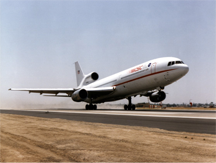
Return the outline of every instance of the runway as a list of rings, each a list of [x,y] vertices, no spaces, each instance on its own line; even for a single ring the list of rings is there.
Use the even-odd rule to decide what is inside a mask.
[[[1,113],[14,114],[32,116],[47,118],[57,118],[77,121],[81,121],[98,123],[111,124],[122,125],[137,126],[141,126],[153,128],[158,128],[171,131],[188,132],[197,133],[216,134],[216,111],[185,111],[179,110],[175,111],[171,110],[165,110],[161,111],[157,110],[143,110],[129,111],[109,109],[92,110],[92,111],[80,109],[48,109],[44,110],[0,110]]]

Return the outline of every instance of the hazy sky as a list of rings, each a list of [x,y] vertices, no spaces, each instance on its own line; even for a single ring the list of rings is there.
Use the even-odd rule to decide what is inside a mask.
[[[137,1],[111,0],[101,1],[69,0],[65,1],[61,0],[28,0],[24,1],[16,0],[1,0],[0,3],[0,44],[1,48],[0,59],[0,98],[1,108],[9,108],[31,106],[53,107],[55,105],[59,107],[72,107],[77,105],[69,98],[62,98],[44,97],[37,94],[28,94],[28,92],[16,92],[8,91],[9,88],[24,87],[61,88],[76,87],[76,82],[74,66],[74,62],[79,61],[85,73],[95,71],[99,73],[100,79],[146,61],[160,57],[172,56],[182,59],[190,68],[189,73],[184,77],[178,81],[166,87],[167,97],[164,103],[190,103],[188,101],[204,103],[216,102],[216,52],[215,48],[216,44],[215,26],[216,16],[215,9],[216,5],[216,1],[192,1],[188,0],[180,1],[175,0],[165,1],[153,1],[141,0]],[[133,102],[148,102],[147,98],[141,97],[133,98]],[[128,100],[123,100],[116,103],[126,103]]]

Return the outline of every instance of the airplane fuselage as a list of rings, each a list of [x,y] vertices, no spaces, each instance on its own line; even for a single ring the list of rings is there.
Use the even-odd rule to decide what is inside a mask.
[[[102,79],[83,87],[83,89],[90,88],[110,87],[111,86],[115,87],[115,91],[108,95],[99,97],[92,99],[92,103],[99,103],[107,101],[113,101],[126,98],[130,96],[133,96],[147,93],[148,91],[153,90],[158,88],[162,88],[176,81],[182,77],[187,73],[189,69],[187,65],[183,63],[180,59],[172,57],[166,57],[164,58],[160,58],[152,60],[130,68],[123,71],[107,77]],[[91,99],[87,98],[84,102],[90,102]],[[173,64],[168,66],[169,62],[176,62]]]

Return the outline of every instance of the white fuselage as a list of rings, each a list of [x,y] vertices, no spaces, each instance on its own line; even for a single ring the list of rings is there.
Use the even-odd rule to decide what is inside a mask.
[[[149,91],[156,89],[160,87],[164,87],[174,82],[182,77],[187,73],[189,69],[187,65],[183,63],[180,59],[173,57],[166,57],[164,58],[160,58],[149,61],[138,65],[123,71],[102,79],[83,87],[83,89],[90,88],[108,87],[112,86],[115,87],[115,91],[109,95],[103,96],[93,99],[92,103],[99,103],[107,101],[113,101],[137,95],[144,94]],[[90,102],[90,98],[86,98],[85,102]],[[168,63],[174,61],[175,63],[169,66]]]

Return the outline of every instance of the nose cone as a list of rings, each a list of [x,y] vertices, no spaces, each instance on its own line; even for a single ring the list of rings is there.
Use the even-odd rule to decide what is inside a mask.
[[[189,71],[189,66],[187,65],[185,65],[185,71],[184,69],[185,73],[186,75]]]
[[[180,68],[179,66],[179,70],[182,76],[186,75],[188,73],[189,69],[189,68],[185,63],[183,66],[182,64]]]

